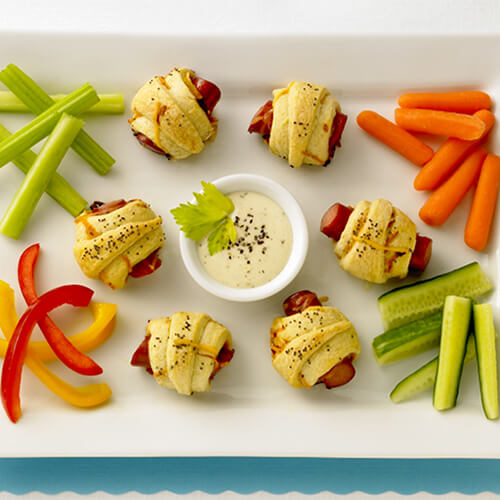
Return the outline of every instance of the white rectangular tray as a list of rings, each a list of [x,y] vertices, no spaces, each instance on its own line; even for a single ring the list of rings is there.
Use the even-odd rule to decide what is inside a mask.
[[[431,352],[381,369],[371,353],[371,339],[383,330],[375,298],[391,286],[367,285],[340,270],[329,242],[318,230],[322,212],[335,201],[351,204],[380,197],[388,199],[417,221],[418,231],[434,239],[434,253],[425,278],[477,260],[496,284],[499,234],[496,227],[487,253],[475,253],[463,244],[463,230],[470,202],[470,195],[442,229],[427,228],[416,215],[426,196],[413,190],[412,183],[418,168],[364,134],[354,122],[358,111],[371,108],[391,118],[398,94],[413,89],[481,88],[495,97],[500,95],[499,37],[388,37],[362,36],[185,38],[153,36],[0,34],[0,67],[14,61],[49,92],[66,92],[89,80],[101,92],[123,92],[128,105],[136,90],[151,76],[167,73],[173,66],[186,66],[221,86],[223,97],[215,111],[220,121],[218,138],[197,157],[173,163],[142,149],[130,134],[128,116],[88,118],[87,128],[118,160],[111,173],[102,179],[71,152],[59,170],[89,201],[141,197],[164,217],[167,240],[163,253],[164,265],[151,277],[131,281],[124,290],[111,291],[101,283],[84,278],[73,259],[74,226],[71,217],[45,196],[19,242],[0,237],[0,277],[16,288],[19,312],[25,309],[16,284],[16,264],[22,250],[37,241],[42,249],[37,272],[38,292],[74,281],[94,288],[96,300],[118,303],[119,313],[115,334],[92,355],[105,368],[101,379],[113,388],[113,399],[100,409],[84,411],[73,408],[47,391],[27,369],[23,375],[22,396],[23,417],[15,426],[0,413],[0,455],[5,457],[80,456],[278,456],[353,457],[500,457],[500,430],[497,423],[487,421],[482,413],[475,366],[465,368],[458,408],[442,414],[433,409],[430,392],[397,407],[387,397],[396,382],[435,355]],[[200,188],[200,180],[208,181],[236,172],[251,172],[268,176],[286,186],[303,207],[309,225],[310,249],[302,272],[286,290],[271,299],[251,304],[225,302],[204,292],[189,278],[178,253],[178,230],[168,211]],[[280,315],[283,297],[304,287],[326,296],[353,321],[363,345],[354,381],[330,392],[321,385],[308,390],[293,390],[272,368],[269,346],[269,327],[274,316]],[[130,357],[143,337],[146,320],[168,315],[177,310],[205,310],[232,331],[236,352],[232,363],[217,376],[210,393],[185,398],[158,386],[144,370],[129,366]],[[271,95],[271,90],[294,78],[325,84],[338,99],[349,118],[340,149],[329,167],[290,169],[285,162],[269,153],[262,140],[246,131],[253,114]],[[0,169],[0,213],[5,210],[23,175],[11,165]],[[55,316],[69,334],[77,331],[91,320],[81,311],[55,312]],[[13,130],[30,118],[26,116],[0,115],[0,122]],[[56,371],[76,385],[89,381],[59,367]],[[497,127],[489,143],[489,150],[499,152]],[[490,300],[498,307],[497,293]]]

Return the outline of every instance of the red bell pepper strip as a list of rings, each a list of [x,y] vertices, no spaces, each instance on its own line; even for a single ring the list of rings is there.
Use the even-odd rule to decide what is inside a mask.
[[[11,421],[15,423],[21,417],[20,394],[20,387],[23,364],[27,354],[29,341],[32,331],[38,322],[50,311],[62,305],[67,304],[84,307],[88,305],[93,294],[92,289],[79,285],[65,285],[51,290],[39,297],[27,309],[19,321],[10,340],[2,369],[1,384],[1,397],[4,408]]]
[[[68,339],[52,320],[47,316],[43,316],[37,321],[47,341],[52,349],[61,361],[69,368],[82,375],[97,375],[102,373],[102,368],[89,357],[78,350]],[[20,288],[28,306],[34,304],[38,297],[35,289],[34,280],[34,270],[40,249],[39,244],[34,244],[25,250],[21,256],[18,266],[18,277]]]

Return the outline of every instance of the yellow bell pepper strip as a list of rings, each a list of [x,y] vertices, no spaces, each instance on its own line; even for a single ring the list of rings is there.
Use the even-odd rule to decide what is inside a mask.
[[[17,324],[19,319],[16,313],[14,291],[6,282],[0,280],[0,328],[7,340],[9,340]],[[2,357],[5,357],[6,348],[4,352],[2,349]],[[6,347],[9,342],[4,341]]]
[[[79,350],[83,352],[91,351],[95,349],[105,342],[110,336],[114,330],[117,308],[117,304],[103,303],[91,303],[89,306],[94,316],[94,322],[86,329],[69,337],[70,342]],[[3,295],[2,286],[4,282],[0,281],[0,328],[3,331],[13,331],[18,320],[17,316],[14,309],[7,310],[1,303],[4,299]],[[51,362],[59,359],[46,341],[32,341],[29,345],[30,352],[34,353],[43,362]],[[4,358],[7,350],[8,342],[7,340],[0,338],[0,358]]]
[[[30,344],[28,347],[28,353],[24,362],[28,367],[40,380],[47,388],[66,401],[71,404],[78,407],[94,407],[104,403],[109,399],[112,393],[108,385],[104,383],[91,384],[79,387],[75,387],[67,383],[47,369],[43,364]],[[15,309],[14,291],[8,284],[0,280],[0,328],[7,339],[10,339],[18,322],[17,315]],[[5,340],[1,339],[3,341],[0,345],[0,355],[5,356],[4,346],[8,345]],[[108,321],[107,324],[112,331],[112,321]],[[114,306],[111,304],[102,304],[108,306]],[[45,344],[41,341],[38,345]]]
[[[91,303],[89,306],[94,316],[94,322],[86,329],[67,338],[79,351],[86,352],[94,350],[106,341],[110,336],[114,330],[117,308],[117,304],[103,303]],[[30,343],[30,348],[36,353],[40,360],[45,362],[57,360],[59,359],[46,341],[34,341]]]

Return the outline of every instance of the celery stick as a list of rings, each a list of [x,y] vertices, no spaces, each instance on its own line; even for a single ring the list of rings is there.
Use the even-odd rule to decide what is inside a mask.
[[[94,114],[123,114],[125,109],[124,102],[124,96],[120,93],[115,93],[111,94],[98,94],[100,101],[92,107],[88,109],[85,113]],[[64,98],[66,94],[57,94],[50,97],[56,102]]]
[[[5,69],[0,72],[0,80],[35,114],[39,115],[54,104],[54,100],[27,75],[15,65],[9,64]],[[73,150],[83,158],[97,172],[101,175],[106,174],[115,162],[114,158],[109,155],[105,150],[84,131],[82,130],[72,145]]]
[[[64,156],[83,125],[83,121],[64,113],[59,120],[48,138],[13,199],[6,213],[0,223],[0,232],[13,238],[19,238],[42,195],[46,190],[48,185]]]
[[[86,207],[88,202],[60,175],[56,172],[50,181],[46,191],[50,196],[74,217],[80,214]],[[12,161],[22,171],[27,174],[37,157],[31,150],[27,150]],[[0,141],[12,135],[7,129],[0,124]]]
[[[85,84],[79,89],[70,94],[65,98],[52,106],[38,116],[28,124],[7,138],[0,142],[0,167],[11,161],[48,135],[53,129],[64,111],[69,114],[79,114],[97,102],[98,98],[96,92],[89,84]]]
[[[124,100],[122,94],[98,94],[99,102],[84,112],[85,115],[90,114],[101,114],[105,115],[110,114],[123,114],[124,110]],[[6,91],[0,91],[0,112],[17,113],[27,113],[31,110],[17,97],[12,92]],[[66,97],[66,94],[56,94],[49,97],[54,101],[57,102]]]

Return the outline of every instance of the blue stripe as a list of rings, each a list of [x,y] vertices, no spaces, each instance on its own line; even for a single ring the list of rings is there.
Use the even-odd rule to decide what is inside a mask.
[[[277,494],[295,491],[311,494],[326,491],[342,494],[358,491],[372,494],[393,491],[403,494],[411,494],[421,491],[439,494],[457,491],[466,494],[485,492],[500,493],[500,460],[437,459],[433,460],[357,459],[242,458],[57,458],[53,459],[0,459],[0,490],[20,494],[36,491],[51,494],[67,491],[85,494],[100,490],[115,494],[133,491],[149,494],[164,490],[181,494],[199,490],[214,494],[227,490],[244,494],[262,490]]]

